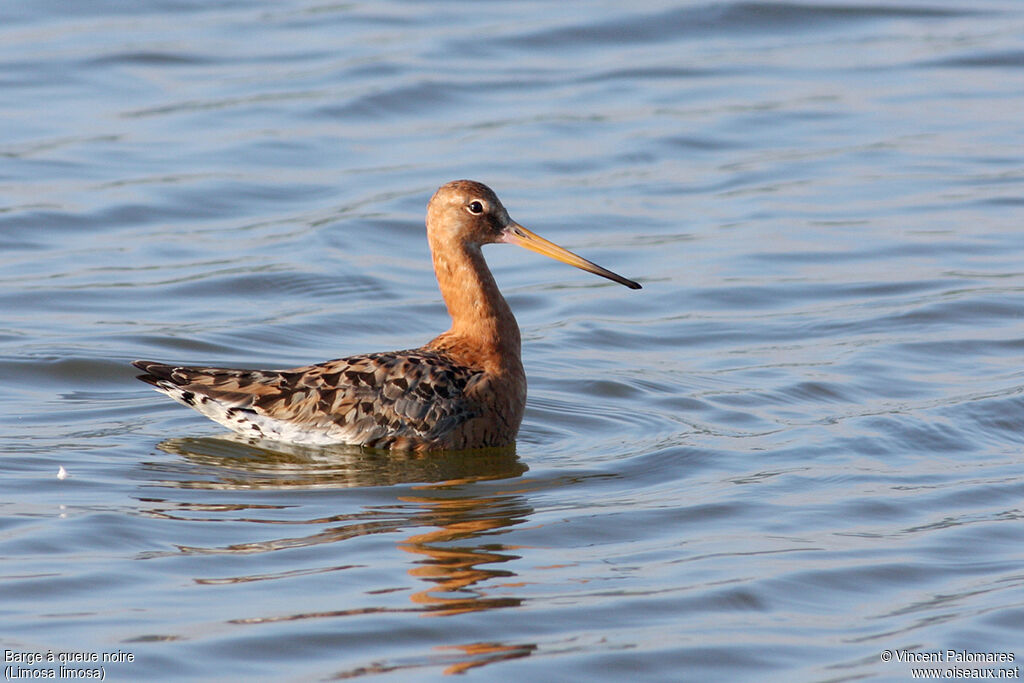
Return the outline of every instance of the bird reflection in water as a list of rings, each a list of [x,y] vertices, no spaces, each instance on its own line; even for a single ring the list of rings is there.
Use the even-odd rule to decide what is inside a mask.
[[[473,450],[471,455],[456,451],[421,454],[413,452],[401,453],[344,445],[317,447],[253,439],[231,434],[216,437],[172,438],[158,444],[159,449],[185,459],[190,467],[184,468],[166,463],[151,465],[176,478],[157,482],[175,488],[238,490],[372,487],[414,483],[439,484],[510,478],[520,476],[529,469],[516,455],[514,446]]]
[[[293,528],[304,523],[316,526],[317,533],[206,548],[179,543],[177,552],[148,554],[165,556],[185,554],[254,554],[337,542],[382,533],[401,533],[412,526],[422,530],[397,542],[397,547],[417,558],[407,573],[427,586],[408,595],[413,607],[378,606],[240,618],[232,622],[250,624],[392,612],[418,613],[424,616],[447,616],[519,606],[522,598],[492,593],[516,586],[514,571],[498,567],[520,558],[496,538],[526,520],[533,512],[521,495],[504,492],[473,495],[473,483],[519,477],[529,468],[517,458],[514,447],[474,452],[471,458],[459,453],[420,455],[370,452],[356,447],[316,448],[253,441],[228,435],[220,438],[188,438],[164,440],[159,449],[184,458],[176,463],[152,463],[147,467],[160,469],[159,485],[175,489],[228,490],[303,490],[416,484],[404,487],[393,505],[374,505],[355,512],[317,519],[272,519],[275,510],[296,509],[294,504],[271,505],[239,503],[236,497],[230,503],[177,501],[167,498],[146,498],[150,515],[185,521],[229,521],[267,524],[269,528]],[[474,642],[437,648],[446,673],[458,673],[494,662],[531,655],[536,646],[531,643]],[[348,569],[363,563],[252,575],[193,579],[203,585],[233,584]]]

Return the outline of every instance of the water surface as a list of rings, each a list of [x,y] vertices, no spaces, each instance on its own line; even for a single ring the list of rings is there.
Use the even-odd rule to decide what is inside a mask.
[[[1024,659],[1024,238],[1024,8],[1011,0],[866,2],[434,3],[217,2],[36,2],[0,7],[0,442],[6,486],[0,500],[0,642],[13,653],[131,653],[132,660],[105,663],[108,679],[426,680],[460,672],[484,680],[909,680],[914,667],[898,654],[957,651],[1013,654],[1008,670]],[[491,184],[518,222],[645,285],[635,292],[523,251],[495,246],[484,251],[521,324],[531,396],[516,449],[427,459],[244,443],[133,380],[132,358],[274,368],[420,344],[447,327],[423,232],[424,204],[438,184],[465,176]]]

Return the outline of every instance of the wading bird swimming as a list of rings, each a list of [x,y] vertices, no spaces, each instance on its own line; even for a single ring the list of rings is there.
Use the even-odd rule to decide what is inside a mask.
[[[139,378],[179,402],[243,435],[287,442],[316,445],[349,444],[386,449],[420,451],[507,446],[514,443],[525,409],[526,378],[520,357],[520,330],[482,255],[481,245],[492,243],[515,244],[638,290],[642,285],[618,275],[540,237],[513,221],[493,191],[481,183],[458,179],[439,188],[428,203],[426,225],[435,273],[453,323],[450,329],[420,348],[355,356],[287,370],[255,370],[177,366],[141,360],[132,364],[144,372]]]

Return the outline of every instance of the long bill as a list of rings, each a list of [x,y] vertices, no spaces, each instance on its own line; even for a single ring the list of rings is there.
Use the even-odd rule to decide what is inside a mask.
[[[539,236],[513,221],[501,232],[501,241],[519,246],[591,273],[596,274],[623,285],[632,289],[641,289],[641,284],[623,277],[573,253],[562,247]]]

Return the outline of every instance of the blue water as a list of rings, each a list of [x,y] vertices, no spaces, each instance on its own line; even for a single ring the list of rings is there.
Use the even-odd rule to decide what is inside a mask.
[[[909,681],[918,665],[962,676],[970,667],[1012,672],[1024,656],[1024,8],[1014,0],[949,1],[542,3],[110,0],[76,3],[37,1],[0,4],[0,448],[5,486],[0,501],[0,641],[9,671],[55,669],[61,662],[20,663],[51,651],[98,658],[108,679],[431,680],[459,672],[478,680]],[[422,227],[426,200],[439,184],[466,176],[490,184],[519,223],[645,285],[630,290],[515,248],[484,250],[521,324],[531,394],[515,454],[419,458],[244,443],[136,381],[130,359],[280,368],[352,354],[417,346],[447,327]],[[946,651],[1003,655],[1000,663],[951,662]],[[914,665],[907,652],[944,661]]]

